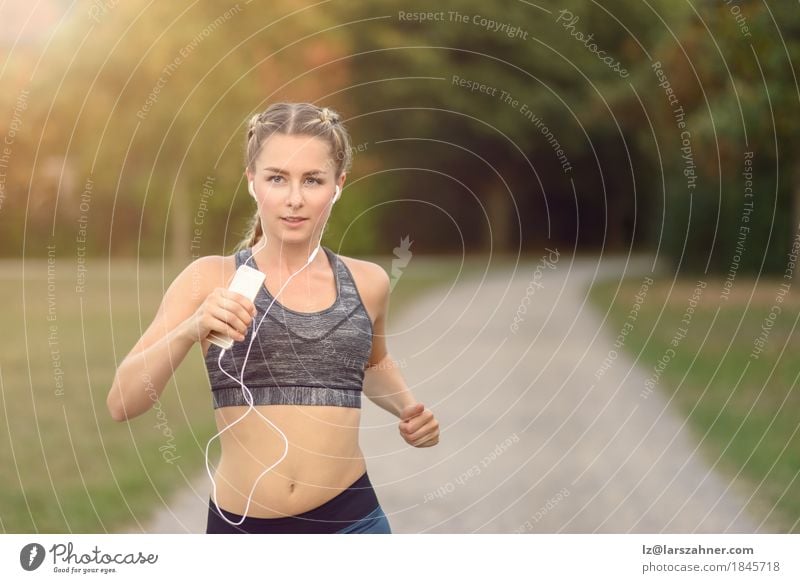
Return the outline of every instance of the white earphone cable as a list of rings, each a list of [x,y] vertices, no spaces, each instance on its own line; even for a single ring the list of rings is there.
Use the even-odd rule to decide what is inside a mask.
[[[237,379],[224,370],[221,363],[222,358],[227,349],[221,349],[217,362],[220,371],[233,380],[239,383],[245,395],[245,399],[249,405],[245,413],[213,436],[207,444],[205,452],[205,461],[206,469],[212,483],[212,499],[219,515],[230,524],[237,526],[242,524],[247,517],[247,512],[249,508],[253,493],[260,478],[283,460],[288,452],[288,440],[285,435],[276,425],[254,408],[252,393],[243,382],[245,368],[253,342],[261,325],[270,309],[291,279],[311,263],[321,247],[321,234],[320,239],[310,255],[305,265],[290,276],[275,295],[259,321],[257,327],[253,330],[241,370],[241,377]],[[281,435],[285,443],[284,451],[279,460],[267,468],[257,477],[249,494],[248,499],[241,521],[237,522],[232,522],[224,515],[217,501],[216,484],[210,469],[208,459],[209,446],[214,439],[240,421],[249,413],[251,409],[276,429]],[[339,197],[341,190],[336,184],[336,191],[329,204],[332,205]],[[252,261],[255,254],[255,250],[245,262]],[[266,233],[263,234],[264,242],[261,248],[267,244]],[[251,195],[253,192],[252,180],[249,184]]]

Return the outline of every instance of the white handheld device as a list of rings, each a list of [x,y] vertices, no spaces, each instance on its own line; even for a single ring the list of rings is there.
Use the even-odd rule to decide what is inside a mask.
[[[228,288],[230,290],[238,293],[246,297],[252,302],[254,300],[261,288],[265,279],[265,274],[259,270],[243,264],[237,270]],[[230,348],[233,344],[233,339],[223,334],[213,331],[207,336],[210,342],[226,350]]]

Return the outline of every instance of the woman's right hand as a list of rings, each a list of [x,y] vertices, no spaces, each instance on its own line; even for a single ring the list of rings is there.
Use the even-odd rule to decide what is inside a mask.
[[[185,322],[186,333],[193,342],[201,342],[213,331],[237,341],[244,340],[247,328],[257,312],[253,302],[241,294],[222,287],[216,287],[206,298],[193,315],[188,318]]]

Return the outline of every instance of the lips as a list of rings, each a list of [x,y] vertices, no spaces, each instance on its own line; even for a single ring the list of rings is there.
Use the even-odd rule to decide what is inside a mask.
[[[291,224],[297,224],[301,223],[306,220],[308,220],[306,218],[296,217],[282,217],[281,220]]]

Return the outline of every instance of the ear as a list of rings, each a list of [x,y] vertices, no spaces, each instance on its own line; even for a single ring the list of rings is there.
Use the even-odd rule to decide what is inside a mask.
[[[255,193],[253,181],[253,178],[248,171],[245,172],[245,177],[248,184],[248,191],[253,198],[257,200],[256,194]]]
[[[346,177],[346,175],[342,174],[335,184],[336,194],[335,194],[331,204],[335,203],[341,198],[343,185]]]

